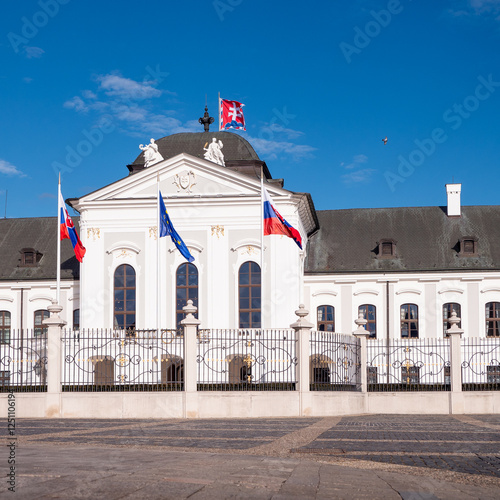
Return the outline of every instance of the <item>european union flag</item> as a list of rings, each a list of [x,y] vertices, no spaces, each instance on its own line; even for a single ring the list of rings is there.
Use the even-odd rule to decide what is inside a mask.
[[[190,262],[194,262],[194,257],[190,253],[187,247],[172,225],[171,221],[165,206],[161,192],[159,192],[160,220],[160,232],[159,236],[162,237],[170,235],[173,242],[182,255]]]

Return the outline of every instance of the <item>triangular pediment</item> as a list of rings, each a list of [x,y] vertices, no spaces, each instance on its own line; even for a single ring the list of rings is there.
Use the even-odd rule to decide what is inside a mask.
[[[82,207],[88,203],[109,201],[150,199],[156,197],[157,191],[157,179],[159,178],[161,192],[164,198],[186,200],[204,198],[211,198],[218,199],[223,198],[260,196],[260,180],[234,171],[206,160],[194,157],[183,153],[171,158],[160,162],[84,196],[74,203],[75,208]],[[276,195],[290,193],[285,190],[274,186],[268,189]]]

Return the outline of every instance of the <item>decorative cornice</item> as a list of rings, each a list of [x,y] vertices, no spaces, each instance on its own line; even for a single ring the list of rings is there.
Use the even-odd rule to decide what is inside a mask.
[[[37,300],[46,300],[50,302],[52,302],[53,299],[54,298],[46,295],[36,295],[29,298],[30,303],[31,302]]]
[[[321,295],[328,295],[337,296],[337,292],[330,290],[321,290],[316,292],[315,292],[311,295],[314,297]]]
[[[446,289],[443,289],[438,291],[438,294],[449,293],[456,293],[463,294],[464,292],[464,290],[456,288],[450,288]]]
[[[375,290],[370,290],[366,289],[364,290],[360,290],[353,293],[353,295],[358,296],[356,295],[366,294],[379,295],[379,292]]]
[[[230,250],[234,252],[243,247],[246,247],[251,246],[260,249],[261,247],[260,241],[256,239],[246,239],[240,241],[233,246]]]
[[[118,242],[111,247],[107,250],[106,251],[107,254],[110,254],[118,250],[126,250],[131,251],[137,254],[139,254],[141,250],[138,246],[131,242]]]
[[[410,293],[420,295],[422,292],[420,290],[414,289],[402,289],[404,290],[395,291],[396,295],[398,295],[406,293]]]

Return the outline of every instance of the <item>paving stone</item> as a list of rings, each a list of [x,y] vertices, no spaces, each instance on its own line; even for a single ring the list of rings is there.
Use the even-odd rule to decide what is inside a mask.
[[[160,420],[18,419],[16,430],[20,442],[15,461],[19,466],[16,481],[19,498],[204,498],[271,498],[275,499],[332,498],[398,498],[417,499],[450,498],[457,500],[473,498],[497,498],[500,484],[500,434],[494,426],[500,423],[500,415],[465,416],[463,422],[450,415],[363,415],[337,418]],[[291,453],[290,449],[296,449],[315,453]],[[334,453],[342,447],[347,453]],[[334,460],[343,466],[324,462]],[[425,471],[426,476],[418,475],[418,471]],[[0,425],[6,430],[5,419]]]

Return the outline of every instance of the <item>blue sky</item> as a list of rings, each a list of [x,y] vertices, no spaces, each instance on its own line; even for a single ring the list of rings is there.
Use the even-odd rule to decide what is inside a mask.
[[[311,193],[317,209],[445,205],[445,183],[461,182],[463,205],[498,204],[500,197],[495,175],[500,164],[500,0],[448,0],[436,1],[386,0],[315,1],[308,4],[285,1],[238,0],[130,1],[29,0],[4,2],[0,26],[0,87],[2,119],[0,125],[0,217],[5,216],[5,197],[8,190],[7,217],[49,216],[56,213],[57,171],[62,169],[62,188],[65,198],[81,196],[128,175],[126,167],[140,153],[139,144],[181,131],[203,131],[197,120],[203,113],[206,94],[210,113],[216,115],[218,95],[243,102],[248,132],[240,132],[251,142],[275,178],[284,178],[288,190]]]

